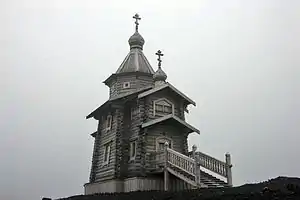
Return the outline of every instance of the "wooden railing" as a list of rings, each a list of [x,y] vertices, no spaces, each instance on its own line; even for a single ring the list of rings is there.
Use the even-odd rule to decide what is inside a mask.
[[[200,166],[209,170],[226,178],[227,178],[227,182],[228,186],[232,186],[231,161],[230,154],[226,154],[226,162],[221,161],[212,157],[201,152],[196,152],[196,146],[193,146],[193,151],[188,154],[188,156],[182,154],[169,148],[168,144],[166,142],[165,146],[164,151],[155,152],[151,152],[146,154],[146,169],[155,172],[160,172],[164,171],[164,178],[165,190],[169,189],[168,188],[168,170],[177,168],[177,172],[185,175],[182,179],[186,179],[187,182],[194,181],[195,185],[200,186]],[[180,176],[178,173],[178,177]]]
[[[231,168],[232,166],[231,161],[231,157],[229,153],[226,153],[225,158],[225,162],[219,160],[201,152],[196,152],[196,146],[191,153],[190,151],[189,154],[190,157],[195,157],[197,162],[199,163],[201,167],[205,168],[213,172],[226,178],[227,180],[227,184],[230,186],[232,186],[232,175]]]
[[[227,176],[226,167],[226,163],[216,159],[212,157],[201,152],[196,152],[196,156],[199,156],[200,167],[201,166],[224,177],[226,178]]]
[[[167,159],[169,164],[176,167],[185,172],[193,176],[195,176],[195,164],[196,166],[195,160],[189,157],[175,151],[169,148],[167,148]]]

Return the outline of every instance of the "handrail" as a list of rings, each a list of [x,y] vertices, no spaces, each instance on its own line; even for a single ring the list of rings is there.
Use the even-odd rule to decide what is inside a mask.
[[[196,161],[192,158],[182,154],[170,148],[167,148],[168,152],[170,152],[177,155],[177,156],[182,157],[182,158],[187,160],[191,162],[192,162]]]
[[[201,166],[226,178],[227,178],[227,172],[226,170],[227,164],[224,162],[212,157],[201,152],[197,152],[195,153],[199,158],[200,166]]]
[[[167,148],[167,160],[170,165],[174,166],[187,173],[193,176],[196,176],[195,169],[195,160],[191,158],[173,150],[169,148]]]

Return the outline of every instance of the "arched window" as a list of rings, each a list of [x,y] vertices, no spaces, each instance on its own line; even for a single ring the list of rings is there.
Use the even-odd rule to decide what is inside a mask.
[[[165,115],[174,113],[174,107],[173,103],[168,100],[164,98],[156,100],[154,102],[154,107],[153,112],[154,110],[154,116],[163,116]]]

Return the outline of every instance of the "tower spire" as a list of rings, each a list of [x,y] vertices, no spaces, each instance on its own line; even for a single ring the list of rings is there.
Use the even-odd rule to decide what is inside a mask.
[[[139,24],[138,20],[142,20],[141,19],[139,15],[139,14],[136,13],[133,17],[136,21],[135,22],[136,28],[135,26],[136,32],[138,32],[138,28]]]

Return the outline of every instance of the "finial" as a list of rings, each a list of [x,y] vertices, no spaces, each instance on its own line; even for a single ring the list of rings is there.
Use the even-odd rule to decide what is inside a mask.
[[[162,60],[161,61],[161,56],[165,55],[163,54],[162,54],[161,50],[158,50],[156,54],[158,57],[157,61],[158,59],[158,67],[161,68],[161,64]]]
[[[136,32],[138,32],[138,24],[139,26],[138,20],[141,20],[140,16],[136,13],[133,17],[136,21],[135,20],[136,28]]]

